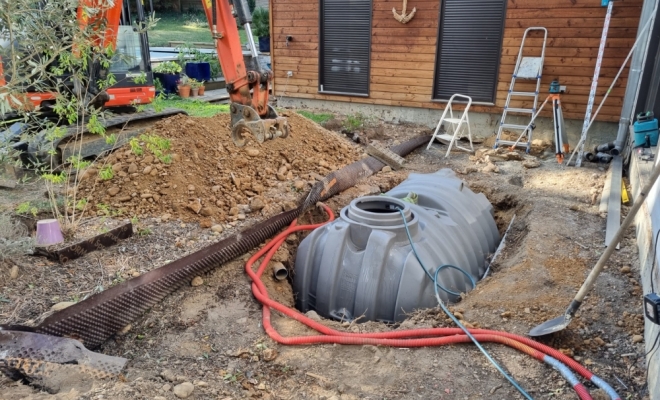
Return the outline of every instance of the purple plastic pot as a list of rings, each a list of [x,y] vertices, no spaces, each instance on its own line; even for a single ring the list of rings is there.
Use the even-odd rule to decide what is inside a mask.
[[[48,246],[57,244],[63,242],[64,240],[59,224],[59,222],[55,219],[48,219],[44,220],[37,221],[36,244],[39,246]]]

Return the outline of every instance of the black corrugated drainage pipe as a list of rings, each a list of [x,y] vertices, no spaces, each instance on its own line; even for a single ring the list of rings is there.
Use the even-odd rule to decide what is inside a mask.
[[[500,237],[493,215],[493,207],[483,194],[474,194],[449,168],[430,174],[411,173],[408,179],[383,196],[369,196],[356,199],[341,211],[340,218],[312,232],[299,246],[295,262],[294,291],[297,295],[296,306],[302,311],[314,310],[324,317],[342,320],[349,320],[362,316],[362,320],[393,322],[404,320],[406,314],[416,309],[436,307],[433,283],[427,279],[413,254],[400,211],[402,210],[413,242],[421,259],[434,272],[441,264],[451,264],[464,270],[476,281],[482,277],[487,267],[487,258],[497,247]],[[473,289],[469,278],[456,269],[444,269],[438,275],[443,287],[459,294]],[[443,301],[456,301],[459,297],[443,292]]]

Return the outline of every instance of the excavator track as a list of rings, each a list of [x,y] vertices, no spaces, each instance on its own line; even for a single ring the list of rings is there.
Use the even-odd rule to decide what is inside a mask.
[[[40,163],[47,162],[53,165],[62,165],[71,155],[79,155],[83,158],[98,156],[104,153],[109,152],[127,143],[131,138],[146,132],[155,120],[179,114],[188,114],[183,109],[167,108],[160,111],[150,110],[138,112],[118,113],[100,121],[108,134],[115,134],[117,140],[113,143],[107,143],[103,136],[91,134],[84,123],[79,126],[71,126],[67,128],[64,136],[51,144],[46,138],[47,131],[40,131],[28,144],[28,156],[34,162]],[[49,151],[54,146],[57,150],[56,155],[51,155]],[[73,146],[74,141],[81,133],[83,138],[75,141],[77,145]]]

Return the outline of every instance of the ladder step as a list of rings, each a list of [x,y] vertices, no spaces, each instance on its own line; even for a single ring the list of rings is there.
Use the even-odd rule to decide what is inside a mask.
[[[448,134],[438,134],[435,138],[435,139],[447,144],[449,144],[453,138],[453,136]]]
[[[543,57],[523,57],[515,74],[516,78],[525,79],[537,79],[540,75],[543,62]]]
[[[509,93],[511,94],[509,95],[516,96],[524,96],[535,97],[538,95],[534,92],[519,92],[513,91]]]
[[[455,124],[460,123],[462,119],[460,118],[446,118],[442,121],[447,122],[453,123]]]
[[[504,128],[513,129],[524,130],[529,126],[527,125],[509,124],[501,124],[501,127]]]
[[[530,109],[518,108],[506,108],[506,111],[509,112],[514,112],[525,113],[534,114],[534,110]]]

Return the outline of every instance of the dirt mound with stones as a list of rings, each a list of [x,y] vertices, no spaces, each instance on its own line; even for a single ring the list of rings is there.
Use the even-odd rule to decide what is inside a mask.
[[[181,114],[156,123],[149,132],[171,141],[171,161],[168,165],[146,150],[139,156],[132,151],[130,145],[124,146],[85,171],[78,190],[87,200],[90,213],[108,214],[108,210],[119,215],[176,219],[188,222],[197,220],[206,224],[244,219],[247,213],[259,212],[263,215],[270,215],[295,207],[295,200],[317,180],[331,171],[359,159],[362,153],[360,149],[335,133],[326,130],[296,113],[287,114],[291,130],[289,137],[265,142],[261,144],[252,141],[242,148],[237,148],[230,139],[230,116],[223,113],[212,118],[192,118]],[[98,170],[104,166],[112,166],[114,177],[108,180],[100,180]]]

